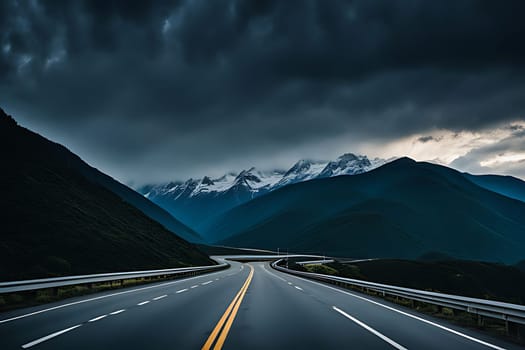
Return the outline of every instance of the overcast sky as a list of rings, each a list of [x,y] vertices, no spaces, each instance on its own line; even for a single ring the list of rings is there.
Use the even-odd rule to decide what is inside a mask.
[[[19,1],[0,1],[0,105],[23,125],[67,146],[89,163],[123,182],[134,185],[212,175],[253,166],[263,169],[290,167],[298,158],[332,159],[347,151],[375,157],[409,156],[419,160],[432,160],[467,171],[511,174],[525,179],[525,25],[525,1],[428,1],[392,0],[324,1],[128,1]]]

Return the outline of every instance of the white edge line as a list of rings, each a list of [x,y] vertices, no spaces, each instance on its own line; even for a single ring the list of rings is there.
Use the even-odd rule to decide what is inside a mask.
[[[175,293],[178,293],[176,294],[181,293],[189,290],[186,288],[185,289],[179,290]]]
[[[38,339],[25,344],[21,346],[22,348],[26,349],[50,339],[70,331],[77,328],[81,326],[81,324],[68,328],[48,335]]]
[[[106,313],[105,315],[102,315],[91,319],[87,322],[94,322],[104,318],[108,316]]]
[[[370,332],[383,340],[391,345],[395,348],[401,350],[408,350],[408,349],[399,344],[390,338],[384,335],[361,321],[341,310],[335,306],[332,306],[333,309],[339,313]]]
[[[167,295],[163,295],[153,298],[154,301],[159,300],[163,298],[167,297]]]
[[[264,270],[272,276],[277,278],[283,281],[284,282],[288,282],[283,278],[281,277],[276,274],[274,274],[266,268],[266,265],[263,265]]]
[[[177,283],[183,282],[194,279],[199,278],[205,277],[205,275],[201,275],[199,276],[191,277],[165,283],[135,289],[101,296],[69,303],[60,305],[53,307],[29,313],[13,317],[6,319],[0,320],[0,324],[20,319],[27,317],[54,310],[83,303],[97,300],[114,296],[131,293],[144,290],[170,285]],[[218,273],[217,271],[212,273]]]
[[[149,299],[148,301],[141,302],[136,305],[140,306],[150,303]]]
[[[125,311],[125,309],[121,309],[110,313],[109,315],[116,315]]]
[[[354,297],[371,303],[387,309],[401,314],[428,324],[449,332],[472,341],[486,346],[498,350],[506,350],[506,349],[490,343],[484,341],[439,324],[408,313],[380,303],[372,300],[349,292],[338,289],[324,284],[300,277],[294,275],[295,278],[325,287],[336,291],[345,294],[349,295]]]

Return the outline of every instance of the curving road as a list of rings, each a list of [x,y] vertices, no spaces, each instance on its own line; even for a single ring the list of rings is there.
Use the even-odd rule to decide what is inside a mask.
[[[233,262],[230,269],[190,278],[95,294],[37,307],[0,314],[0,349],[159,349],[339,349],[343,348],[360,349],[517,349],[521,347],[469,330],[463,329],[381,300],[275,271],[267,263],[255,262],[244,264]]]

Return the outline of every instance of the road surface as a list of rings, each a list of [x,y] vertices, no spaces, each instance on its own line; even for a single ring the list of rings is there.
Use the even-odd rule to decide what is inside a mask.
[[[145,349],[425,349],[517,349],[522,347],[470,330],[464,329],[375,298],[275,271],[265,262],[238,263],[233,261],[230,269],[186,279],[162,282],[90,295],[32,308],[22,309],[0,314],[0,349]]]

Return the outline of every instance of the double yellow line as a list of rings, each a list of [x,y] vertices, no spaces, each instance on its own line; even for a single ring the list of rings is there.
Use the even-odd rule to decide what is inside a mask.
[[[222,347],[241,304],[245,294],[253,277],[254,272],[254,268],[250,265],[250,272],[244,284],[226,310],[203,346],[201,350],[210,350],[215,341],[215,346],[213,348],[214,350],[218,350],[222,349]]]

